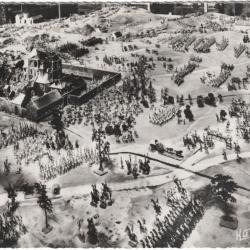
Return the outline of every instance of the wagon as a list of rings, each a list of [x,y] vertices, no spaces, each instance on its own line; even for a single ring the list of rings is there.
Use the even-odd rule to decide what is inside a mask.
[[[184,158],[182,150],[174,150],[174,149],[169,147],[165,147],[162,143],[151,143],[149,146],[149,150],[152,152],[158,152],[158,153],[168,157],[173,158],[177,160],[182,160]]]

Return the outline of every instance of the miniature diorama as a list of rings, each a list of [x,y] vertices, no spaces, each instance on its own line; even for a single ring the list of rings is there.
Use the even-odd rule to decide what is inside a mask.
[[[246,2],[193,2],[81,3],[0,3],[0,247],[22,248],[125,248],[248,247],[250,242],[250,93],[249,87],[250,79],[250,5]]]

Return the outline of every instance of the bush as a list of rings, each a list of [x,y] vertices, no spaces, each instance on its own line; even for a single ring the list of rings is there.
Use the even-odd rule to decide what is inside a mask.
[[[225,110],[221,110],[220,113],[220,119],[224,121],[225,119],[226,121],[227,112]]]
[[[89,50],[88,49],[84,47],[80,47],[76,44],[72,43],[66,43],[59,47],[59,52],[64,53],[66,53],[76,58],[77,58],[89,53]]]
[[[92,37],[84,41],[81,41],[81,44],[84,46],[94,46],[98,44],[102,44],[103,43],[103,39],[101,38]]]
[[[201,96],[197,96],[197,103],[198,107],[201,107],[199,108],[204,107],[204,100],[203,96],[199,95]]]
[[[50,36],[48,35],[50,34],[44,33],[42,34],[41,34],[40,38],[41,40],[45,40],[48,41]]]
[[[8,38],[3,41],[3,45],[6,45],[4,46],[12,44],[16,41],[15,40],[14,38]]]
[[[59,47],[59,51],[63,53],[69,53],[74,50],[78,49],[78,45],[73,43],[68,43],[64,44]]]
[[[216,100],[213,94],[214,93],[209,93],[207,97],[205,97],[205,102],[207,105],[216,106]]]
[[[84,55],[89,53],[89,50],[87,48],[81,47],[83,48],[78,48],[72,51],[70,54],[76,58],[78,58]]]

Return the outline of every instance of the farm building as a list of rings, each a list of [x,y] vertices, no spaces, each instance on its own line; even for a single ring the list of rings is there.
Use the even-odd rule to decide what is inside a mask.
[[[15,16],[15,21],[16,25],[32,25],[32,24],[41,22],[43,20],[43,16],[41,15],[31,16],[30,18],[29,13],[20,13]]]
[[[119,31],[115,31],[117,32],[113,32],[111,35],[111,39],[110,37],[111,41],[116,41],[122,37],[122,33]]]
[[[63,100],[62,96],[59,92],[58,90],[53,90],[48,93],[40,97],[33,97],[26,107],[27,112],[27,116],[30,120],[37,121],[37,122],[48,116],[52,113],[53,109],[62,104],[63,104]]]
[[[38,79],[42,81],[46,80],[44,78],[51,83],[56,80],[60,79],[62,71],[62,64],[61,60],[57,55],[53,53],[49,53],[41,50],[33,49],[26,59],[24,65],[24,69],[26,80],[31,81],[35,81]]]

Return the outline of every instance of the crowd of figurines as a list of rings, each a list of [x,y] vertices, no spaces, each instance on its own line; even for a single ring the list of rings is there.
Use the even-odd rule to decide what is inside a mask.
[[[42,179],[47,181],[56,178],[56,177],[64,174],[80,166],[84,163],[88,163],[91,165],[95,163],[99,163],[100,159],[99,160],[98,152],[95,150],[87,148],[82,148],[84,149],[79,148],[79,149],[70,151],[66,151],[66,154],[62,154],[61,156],[54,160],[53,158],[48,161],[42,162],[44,161],[38,161],[39,167],[40,175]]]
[[[249,108],[245,101],[244,101],[240,98],[236,99],[235,97],[233,100],[232,98],[232,102],[228,112],[231,117],[233,117],[237,118],[236,135],[242,138],[248,142],[249,142],[250,134],[250,123],[249,121],[250,117],[250,113]]]
[[[238,77],[232,77],[231,79],[231,83],[230,81],[227,86],[229,92],[230,91],[234,91],[242,89],[247,89],[245,90],[249,89],[247,87],[248,79],[249,78],[245,77],[241,79]]]
[[[231,129],[229,120],[226,119],[227,113],[225,110],[221,110],[220,115],[216,114],[217,122],[223,122],[227,121],[226,124],[226,134],[224,134],[218,130],[213,130],[209,127],[205,128],[202,135],[198,134],[196,130],[194,133],[187,134],[187,135],[183,137],[183,143],[185,147],[189,150],[205,151],[209,155],[209,149],[213,149],[217,140],[224,143],[224,145],[222,153],[224,160],[227,160],[227,150],[233,150],[236,155],[236,159],[240,164],[241,160],[240,154],[241,150],[240,146],[238,142],[233,140],[232,136],[230,136]],[[236,127],[236,131],[237,136],[240,136],[247,140],[249,131],[249,128],[242,128],[240,121]],[[234,100],[231,109],[232,110],[235,105],[235,101]],[[232,117],[232,112],[231,115]]]
[[[194,43],[193,49],[198,53],[210,53],[210,47],[215,43],[218,51],[224,51],[228,47],[229,43],[229,39],[223,36],[221,42],[217,42],[214,37],[202,38],[196,39],[196,37],[189,34],[180,34],[173,37],[171,36],[169,39],[169,43],[173,50],[183,52],[188,51],[188,47],[193,43]],[[219,87],[229,79],[234,68],[234,66],[223,63],[221,67],[221,71],[217,77],[214,73],[208,72],[201,78],[201,82],[217,88]],[[193,55],[187,64],[183,68],[173,71],[173,67],[171,71],[173,73],[172,78],[177,85],[181,85],[184,81],[185,76],[189,74],[198,67],[201,60],[192,60]],[[243,37],[243,45],[242,43],[235,47],[234,48],[234,57],[239,58],[244,51],[248,57],[250,57],[250,53],[248,48],[246,44],[249,43],[249,38],[247,33]],[[231,84],[228,82],[228,90],[237,90],[237,84],[239,89],[241,89],[240,85],[241,81],[237,78],[233,76]],[[242,79],[242,84],[244,89],[247,89],[246,84],[248,81],[249,74],[248,76]]]
[[[226,82],[231,75],[231,73],[234,69],[234,65],[226,64],[227,63],[222,63],[221,68],[221,70],[218,76],[217,76],[213,73],[209,72],[205,72],[207,73],[202,77],[200,79],[202,83],[218,88],[219,87],[225,82]]]
[[[184,67],[179,69],[176,69],[171,78],[179,87],[184,81],[185,76],[192,73],[196,68],[197,67],[199,67],[199,65],[196,57],[192,57],[187,64],[188,65],[184,65]]]
[[[18,141],[34,135],[37,133],[38,133],[37,127],[35,126],[31,123],[23,122],[19,122],[18,126],[16,128],[13,123],[11,125],[9,130],[8,128],[8,132],[6,132],[1,129],[0,134],[0,149],[9,145],[13,145],[14,144]]]
[[[106,136],[114,136],[117,143],[132,143],[139,136],[135,129],[136,117],[146,108],[151,108],[153,115],[148,118],[153,124],[162,125],[177,115],[178,124],[185,123],[185,119],[195,121],[191,108],[195,100],[199,108],[205,105],[216,106],[216,101],[223,102],[223,98],[220,94],[216,97],[212,92],[205,96],[200,95],[194,98],[189,95],[185,100],[183,95],[174,97],[170,96],[167,89],[161,89],[161,100],[163,104],[162,108],[153,107],[156,100],[156,91],[147,72],[156,68],[152,57],[143,56],[133,53],[132,57],[139,60],[126,64],[131,69],[130,76],[123,79],[122,87],[117,87],[104,91],[83,106],[67,106],[63,115],[63,124],[59,125],[66,128],[76,124],[92,125],[93,129],[93,140],[96,144],[96,150],[91,150],[87,148],[82,151],[77,141],[73,144],[65,133],[59,128],[53,136],[49,131],[40,132],[33,124],[22,122],[15,128],[13,124],[7,133],[1,130],[0,139],[0,149],[13,145],[15,160],[19,168],[17,173],[21,173],[23,164],[27,165],[33,162],[38,162],[40,170],[40,175],[43,180],[50,180],[79,166],[84,162],[99,163],[102,170],[102,161],[109,159],[110,144],[106,140]],[[157,198],[152,198],[150,202],[157,219],[152,229],[148,231],[146,219],[138,219],[137,223],[142,237],[138,237],[129,224],[126,228],[130,246],[155,247],[181,247],[204,212],[204,206],[199,199],[191,197],[182,186],[179,180],[174,179],[179,195],[170,191],[166,200],[167,209],[161,204]],[[223,156],[227,161],[227,149],[234,150],[239,161],[241,149],[239,144],[228,133],[232,127],[229,121],[225,109],[216,114],[217,123],[225,123],[227,134],[207,128],[199,134],[195,131],[183,137],[183,144],[190,150],[204,150],[207,154],[215,145],[215,141],[220,141],[224,143]],[[10,186],[7,190],[9,199],[6,211],[0,215],[0,233],[5,245],[12,244],[20,235],[25,233],[26,229],[22,222],[22,218],[14,214],[20,204],[16,200],[16,191]],[[180,35],[170,38],[170,44],[173,50],[184,52],[189,50],[192,43],[194,51],[201,54],[210,52],[212,47],[215,43],[217,50],[224,51],[230,43],[224,36],[219,43],[212,37],[198,39],[189,32],[184,32]],[[228,114],[237,118],[236,135],[249,141],[250,132],[249,111],[247,104],[242,99],[233,99]],[[46,187],[41,184],[30,185],[26,183],[18,189],[27,195],[36,193],[38,197],[38,203],[45,213],[45,227],[49,228],[47,214],[52,212],[52,204],[46,193]],[[111,188],[103,182],[100,191],[93,183],[92,188],[90,206],[106,209],[114,203]],[[149,175],[152,169],[148,157],[133,162],[130,155],[129,160],[121,161],[121,169],[125,169],[128,175],[136,179],[142,174]],[[209,72],[200,80],[204,83],[218,87],[230,78],[234,65],[223,63],[218,77]],[[182,85],[185,77],[196,69],[202,61],[202,56],[191,56],[187,65],[174,71],[172,78],[177,85]],[[98,241],[98,233],[92,218],[88,218],[88,232],[89,242],[95,245]],[[172,72],[173,64],[167,64],[173,60],[160,55],[157,49],[146,49],[147,53],[156,55],[158,61],[163,61],[163,67]],[[234,56],[238,59],[245,50],[246,55],[250,54],[245,43],[249,43],[249,35],[244,35],[242,44],[234,48]],[[240,79],[234,76],[227,89],[246,88],[247,78]],[[125,58],[111,57],[105,56],[102,61],[109,65],[117,64],[126,65]],[[223,30],[216,22],[209,22],[198,29],[200,33],[206,33],[207,29],[218,30]],[[170,151],[181,157],[182,151],[167,148],[156,140],[155,147],[158,152]],[[7,158],[4,161],[4,175],[9,175],[11,171],[11,164]],[[124,51],[130,51],[138,49],[136,45],[128,45]],[[190,25],[177,21],[184,27],[192,29]],[[183,120],[181,106],[185,106]],[[56,125],[60,120],[52,121],[51,125]],[[55,156],[55,151],[60,151],[60,157]],[[49,161],[42,162],[45,155]],[[160,48],[160,45],[156,44],[156,48]]]
[[[121,93],[124,86],[121,88],[112,88],[107,91],[105,91],[82,107],[72,106],[67,107],[66,113],[63,117],[63,121],[66,127],[71,125],[84,123],[85,126],[90,125],[92,126],[100,124],[104,127],[105,132],[107,136],[115,136],[117,142],[129,143],[134,142],[139,135],[135,129],[136,122],[135,119],[139,114],[143,112],[143,108],[149,108],[149,103],[143,96],[140,101],[133,97],[130,100]],[[175,103],[183,107],[188,100],[189,105],[184,110],[185,118],[191,121],[194,119],[191,109],[191,107],[196,99],[198,107],[204,107],[205,104],[215,106],[218,99],[221,103],[223,101],[223,97],[219,93],[216,98],[213,93],[209,93],[206,97],[200,95],[194,98],[190,94],[185,99],[183,95],[174,97],[169,94],[168,89],[161,89],[161,100],[163,103],[164,107],[156,107],[152,104],[150,107],[153,110],[152,115],[149,115],[149,121],[154,124],[163,125],[177,115],[179,123],[185,122],[181,117],[181,112],[177,106],[170,106]],[[201,58],[192,58],[197,61]]]
[[[173,36],[170,36],[169,40],[169,44],[171,48],[175,51],[182,52],[188,52],[190,48],[190,47],[193,43],[193,50],[198,53],[208,53],[211,51],[211,47],[215,44],[218,51],[223,51],[228,47],[229,43],[229,39],[223,36],[221,42],[217,42],[215,38],[216,37],[205,37],[198,38],[190,33],[184,33]],[[247,49],[246,43],[249,43],[249,39],[248,34],[245,34],[242,40],[244,44],[239,44],[239,46],[234,48],[234,54],[236,58],[239,58],[242,53]],[[200,30],[203,30],[204,27],[200,27]]]
[[[79,166],[84,163],[94,164],[100,161],[98,151],[90,148],[81,148],[77,140],[73,143],[65,133],[63,130],[51,132],[45,128],[43,131],[38,131],[37,126],[31,123],[25,122],[20,122],[15,127],[13,123],[7,131],[1,131],[0,135],[1,141],[1,148],[5,148],[9,146],[13,147],[14,158],[15,164],[9,161],[8,157],[5,158],[3,162],[3,174],[7,176],[15,172],[15,174],[21,174],[24,167],[28,166],[32,163],[37,163],[39,168],[40,176],[43,180],[49,180],[55,178],[59,175],[61,175]]]
[[[88,149],[80,150],[78,142],[75,142],[75,148],[64,132],[60,131],[56,132],[55,135],[48,134],[48,131],[38,132],[36,127],[30,123],[21,123],[16,127],[12,126],[9,133],[1,131],[2,143],[3,147],[15,142],[14,147],[14,154],[18,168],[15,173],[21,173],[23,163],[28,164],[31,162],[38,162],[40,169],[41,178],[45,180],[50,180],[71,170],[82,164],[83,162],[96,163],[100,162],[103,156],[98,155],[99,150],[92,151]],[[216,106],[217,101],[223,102],[223,97],[219,94],[217,98],[210,92],[207,97],[198,96],[196,100],[199,107],[203,107],[204,103],[209,105]],[[184,110],[185,118],[191,121],[194,119],[190,106],[193,105],[193,98],[189,95],[187,99],[184,99],[184,96],[176,96],[177,103],[180,105],[185,105],[185,101],[188,101],[190,105],[186,105]],[[162,99],[165,105],[170,102],[174,102],[174,97],[168,95],[168,89],[162,89]],[[7,175],[11,172],[11,164],[6,157],[4,164],[4,174]],[[203,146],[206,152],[213,144],[211,139],[204,139]],[[142,169],[141,164],[138,165],[140,166],[128,171],[136,179],[138,175],[138,169]],[[179,123],[186,121],[182,117],[182,111],[180,109],[176,114]],[[217,121],[223,121],[225,118],[225,111],[221,110],[221,113],[217,117]],[[241,126],[239,130],[242,134],[244,130],[243,136],[247,139],[249,131]],[[63,149],[66,153],[55,158],[53,151],[57,151]],[[48,156],[48,161],[44,163],[41,159],[45,156]],[[193,147],[193,143],[189,141],[187,147]],[[106,127],[104,133],[109,135],[108,127]],[[121,124],[122,131],[126,130],[124,124]],[[18,142],[23,137],[23,145]],[[164,118],[159,122],[160,124]]]
[[[135,226],[134,224],[126,226],[126,230],[129,240],[129,246],[134,247],[138,246],[143,248],[168,247],[181,247],[183,243],[188,237],[196,225],[202,217],[204,213],[204,205],[198,198],[194,198],[188,194],[187,190],[182,185],[180,181],[177,178],[173,180],[176,185],[176,189],[170,189],[165,198],[165,204],[160,204],[159,200],[154,198],[151,199],[151,204],[155,214],[155,221],[150,231],[147,227],[147,220],[144,218],[136,220],[139,228],[139,233],[135,234]]]
[[[163,107],[157,107],[159,108],[154,107],[153,110],[153,114],[150,114],[149,117],[149,122],[153,124],[162,126],[163,125],[169,121],[176,116],[177,112],[179,111],[179,107],[176,105],[166,105]]]
[[[108,90],[104,90],[101,94],[95,97],[82,107],[77,107],[71,106],[67,108],[63,117],[63,121],[66,127],[77,123],[80,124],[84,121],[84,125],[93,125],[102,123],[106,131],[107,135],[115,135],[117,142],[121,142],[125,143],[132,142],[138,137],[138,135],[134,128],[135,120],[135,116],[137,116],[143,111],[143,107],[148,108],[150,104],[154,103],[156,100],[156,94],[153,86],[152,81],[148,75],[149,67],[145,57],[142,56],[134,67],[131,68],[131,76],[123,79],[123,85],[119,87],[114,87]]]
[[[136,218],[132,225],[130,222],[126,227],[125,230],[131,247],[141,247],[145,248],[160,247],[181,247],[183,243],[188,237],[204,214],[205,206],[200,199],[189,194],[187,190],[182,185],[178,178],[174,178],[174,187],[167,191],[167,195],[165,195],[163,201],[159,202],[157,198],[151,198],[150,205],[155,215],[155,219],[153,224],[150,228],[147,223],[147,219],[143,218]],[[91,205],[97,207],[100,202],[100,208],[104,209],[108,206],[113,204],[114,201],[111,197],[111,191],[106,183],[102,183],[102,195],[96,187],[96,185],[92,185],[91,198]],[[97,229],[93,218],[88,218],[87,234],[89,243],[95,245],[99,244],[103,235]],[[85,237],[84,232],[81,231],[83,220],[81,219],[78,223],[80,233],[85,243]],[[97,215],[94,216],[96,219]]]
[[[118,143],[121,142],[125,143],[132,142],[139,136],[134,126],[136,124],[135,117],[139,115],[143,110],[143,108],[149,108],[148,103],[145,99],[141,99],[141,103],[133,97],[131,102],[128,102],[124,96],[120,98],[116,101],[116,96],[121,96],[120,89],[114,88],[109,91],[104,91],[104,95],[100,95],[100,97],[96,97],[85,106],[81,107],[73,106],[68,107],[66,111],[67,115],[64,118],[64,122],[66,126],[73,125],[78,121],[79,125],[85,119],[84,126],[89,124],[93,126],[96,124],[103,124],[105,129],[106,135],[110,136],[114,135]],[[217,99],[213,93],[209,93],[207,97],[204,97],[200,95],[193,99],[190,94],[185,100],[183,95],[174,97],[168,94],[168,89],[162,89],[161,94],[161,99],[163,102],[164,107],[160,107],[151,106],[151,110],[153,110],[153,114],[149,116],[149,121],[153,123],[153,124],[162,125],[169,121],[176,115],[179,117],[180,113],[178,106],[169,106],[169,104],[174,104],[175,102],[181,106],[185,105],[185,102],[188,101],[190,105],[187,106],[184,112],[186,119],[193,121],[193,116],[190,107],[196,98],[198,107],[204,107],[205,104],[215,106],[218,99],[221,103],[224,99],[219,93]],[[115,98],[114,103],[111,102],[111,95],[114,94]],[[115,104],[113,109],[111,104]],[[199,60],[196,57],[195,60]]]

